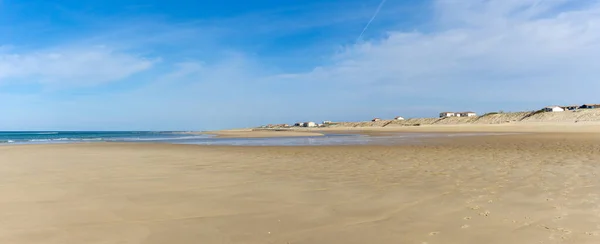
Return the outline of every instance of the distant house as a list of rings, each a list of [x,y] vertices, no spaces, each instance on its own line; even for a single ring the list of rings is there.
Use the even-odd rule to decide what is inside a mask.
[[[298,122],[293,125],[299,127],[304,127],[304,124],[306,123],[302,122]]]
[[[406,120],[402,117],[398,116],[393,119],[395,120]]]
[[[561,108],[563,108],[566,112],[567,110],[572,111],[576,110],[581,106],[576,105],[571,105],[567,106],[561,106]]]
[[[583,109],[595,109],[600,108],[600,104],[585,104],[583,105],[582,105],[578,108]]]
[[[561,112],[565,111],[565,109],[559,106],[549,106],[542,109],[545,112]]]
[[[456,113],[452,112],[443,112],[439,114],[440,119],[441,118],[454,117],[456,116]]]
[[[466,112],[461,112],[455,113],[457,117],[474,117],[478,115],[474,112],[468,111]]]
[[[382,121],[381,120],[380,118],[375,118],[371,120],[373,121],[372,122]]]
[[[330,124],[333,122],[331,121],[323,121],[323,124]]]
[[[314,122],[305,122],[303,123],[304,125],[302,126],[307,127],[315,127],[318,125]]]

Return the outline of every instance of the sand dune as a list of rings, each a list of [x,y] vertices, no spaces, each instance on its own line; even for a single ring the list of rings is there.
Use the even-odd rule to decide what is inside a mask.
[[[537,134],[435,139],[423,144],[395,146],[269,147],[213,147],[148,144],[144,145],[99,143],[93,144],[25,146],[0,146],[0,243],[77,243],[379,243],[461,243],[600,243],[600,136],[596,134],[567,134]]]
[[[471,125],[475,126],[488,125],[523,125],[521,126],[552,125],[563,126],[566,124],[579,124],[579,123],[600,125],[600,109],[581,109],[583,110],[558,112],[540,112],[538,111],[491,113],[476,117],[460,117],[438,118],[411,118],[404,120],[384,120],[373,122],[368,121],[362,122],[342,122],[336,123],[328,128],[390,128],[405,127],[428,126],[443,126],[447,125],[462,126]]]

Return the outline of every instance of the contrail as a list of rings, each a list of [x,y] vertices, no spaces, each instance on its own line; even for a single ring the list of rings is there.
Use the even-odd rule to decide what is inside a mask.
[[[357,42],[361,39],[363,35],[368,28],[372,22],[376,17],[387,0],[382,0],[375,12],[371,19],[369,21],[364,28],[360,34],[356,41]]]

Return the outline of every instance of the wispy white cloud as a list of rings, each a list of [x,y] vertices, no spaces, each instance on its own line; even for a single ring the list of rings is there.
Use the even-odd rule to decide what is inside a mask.
[[[429,32],[418,31],[408,32],[390,31],[385,38],[347,47],[333,58],[331,64],[318,67],[309,73],[283,75],[290,81],[307,80],[323,83],[336,82],[343,89],[353,89],[358,93],[372,92],[398,98],[398,105],[403,102],[402,96],[423,99],[464,99],[465,106],[478,102],[495,102],[499,105],[506,102],[521,101],[545,103],[549,101],[564,102],[590,101],[597,98],[596,92],[600,87],[597,77],[600,73],[600,64],[594,61],[600,53],[600,7],[596,1],[576,9],[561,8],[566,4],[574,1],[560,0],[547,1],[531,0],[522,1],[488,0],[438,0],[434,6],[442,17],[434,24],[439,28]]]
[[[91,47],[87,48],[76,47],[58,48],[49,50],[21,52],[9,49],[4,50],[0,49],[0,83],[28,81],[26,82],[61,85],[91,85],[98,84],[120,80],[142,71],[149,69],[158,60],[150,59],[114,50],[104,47]]]
[[[543,17],[547,14],[555,14],[561,12],[561,8],[565,3],[574,2],[573,0],[506,0],[502,1],[494,0],[490,1],[472,0],[463,1],[461,0],[437,0],[435,3],[435,9],[441,22],[445,24],[454,24],[472,26],[478,26],[503,25],[534,18]]]

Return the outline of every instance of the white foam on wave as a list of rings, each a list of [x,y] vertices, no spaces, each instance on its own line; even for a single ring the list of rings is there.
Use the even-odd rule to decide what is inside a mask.
[[[27,141],[36,142],[40,142],[51,141],[51,139],[32,139]]]
[[[160,141],[181,140],[186,140],[201,139],[205,139],[210,138],[213,136],[205,135],[197,135],[193,136],[189,136],[171,137],[157,137],[141,138],[137,137],[133,138],[134,137],[124,138],[110,138],[106,140],[108,141]]]
[[[44,142],[63,141],[100,141],[104,138],[54,138],[50,139],[31,139],[26,141],[33,142]]]

